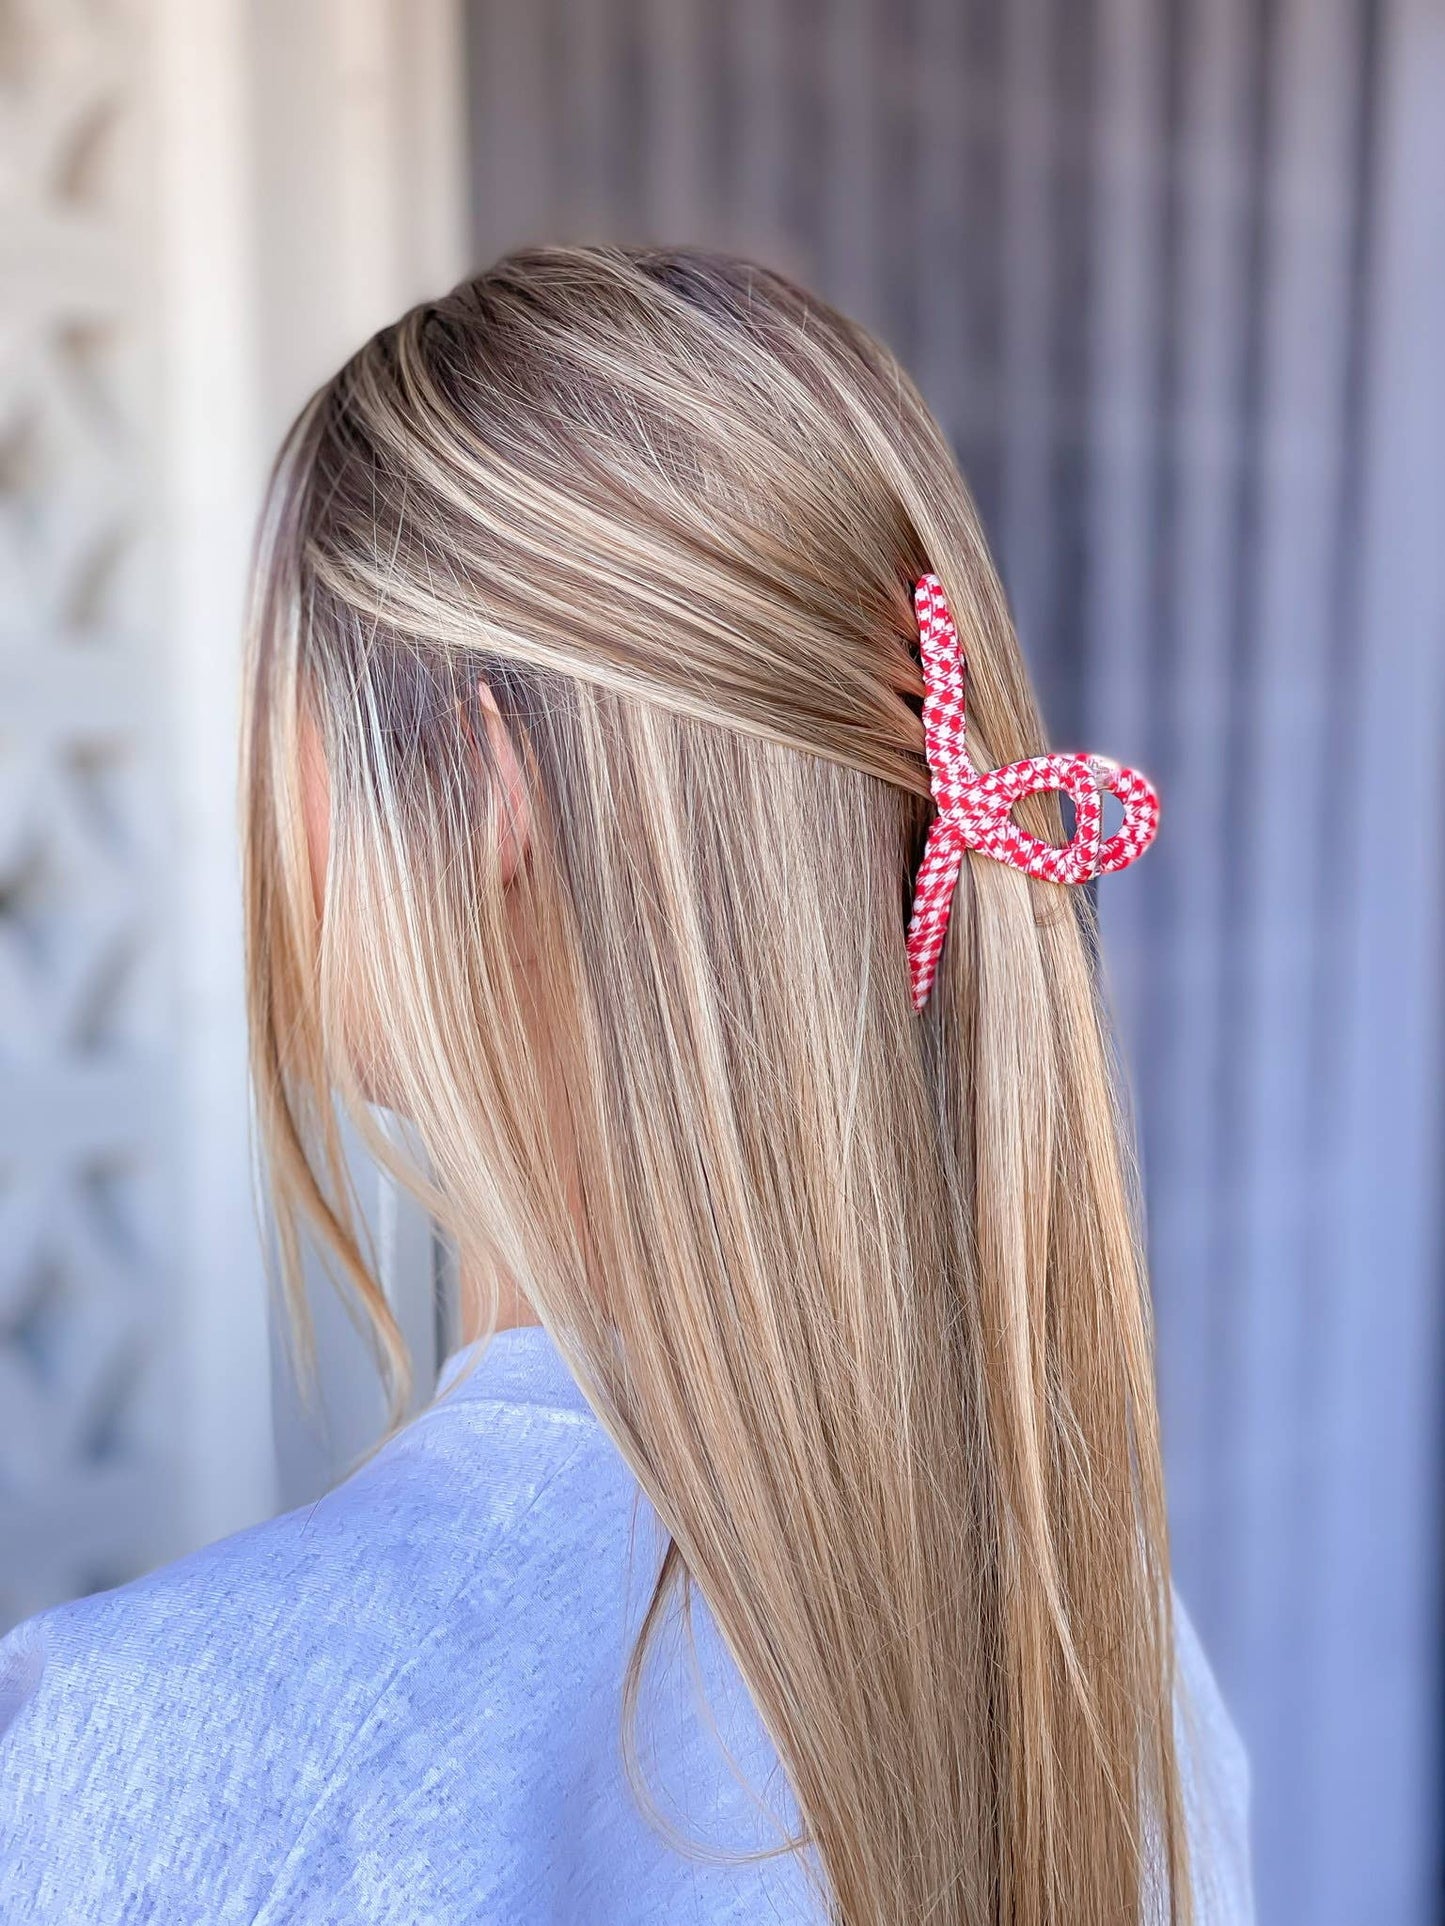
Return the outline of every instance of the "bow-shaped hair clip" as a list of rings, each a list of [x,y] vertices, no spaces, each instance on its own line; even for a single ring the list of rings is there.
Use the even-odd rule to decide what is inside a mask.
[[[914,596],[925,688],[923,723],[937,814],[931,826],[915,886],[907,943],[914,1009],[921,1011],[928,1000],[947,931],[951,902],[965,851],[971,849],[1036,877],[1075,885],[1126,867],[1147,849],[1158,829],[1160,806],[1157,791],[1140,772],[1098,755],[1053,754],[1019,761],[982,773],[970,761],[965,740],[964,660],[957,632],[940,580],[928,574],[918,582]],[[1075,824],[1070,842],[1060,847],[1028,834],[1015,823],[1010,811],[1025,796],[1044,791],[1064,791],[1074,800]],[[1116,794],[1125,808],[1121,829],[1107,840],[1102,839],[1103,793]]]

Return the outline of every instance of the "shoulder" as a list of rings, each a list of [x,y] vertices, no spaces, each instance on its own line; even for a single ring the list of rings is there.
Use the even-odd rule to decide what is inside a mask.
[[[1176,1594],[1174,1605],[1176,1660],[1176,1736],[1190,1853],[1195,1917],[1201,1926],[1247,1926],[1254,1919],[1249,1826],[1250,1775],[1247,1755],[1190,1616]]]
[[[21,1627],[0,1648],[0,1916],[76,1920],[121,1916],[132,1901],[148,1900],[162,1919],[168,1886],[211,1919],[252,1918],[309,1816],[402,1703],[408,1731],[423,1736],[465,1684],[473,1714],[493,1702],[498,1751],[515,1771],[516,1667],[554,1686],[523,1701],[533,1722],[562,1715],[565,1679],[574,1695],[616,1660],[625,1633],[605,1612],[588,1613],[568,1573],[591,1568],[610,1594],[625,1589],[635,1487],[586,1408],[464,1398],[433,1406],[326,1499],[199,1552],[129,1586],[64,1606]],[[488,1720],[473,1717],[472,1741],[487,1738]]]

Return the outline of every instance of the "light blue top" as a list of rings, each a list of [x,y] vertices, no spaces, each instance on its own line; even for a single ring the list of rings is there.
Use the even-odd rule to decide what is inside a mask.
[[[494,1922],[517,1926],[745,1926],[826,1918],[797,1856],[721,1865],[682,1851],[638,1810],[621,1756],[621,1679],[662,1541],[652,1512],[543,1331],[504,1332],[469,1373],[475,1350],[448,1361],[439,1400],[329,1496],[127,1585],[41,1614],[0,1643],[0,1920],[34,1926],[320,1922],[381,1926]],[[668,1821],[691,1839],[726,1852],[767,1847],[790,1816],[786,1782],[710,1619],[696,1607],[697,1665],[681,1640],[666,1641],[643,1698],[644,1778]],[[1244,1760],[1188,1623],[1181,1627],[1181,1707],[1190,1726],[1188,1780],[1201,1926],[1243,1926],[1249,1919]]]

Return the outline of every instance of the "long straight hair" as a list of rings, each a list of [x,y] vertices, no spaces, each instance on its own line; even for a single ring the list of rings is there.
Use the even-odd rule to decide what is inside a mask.
[[[518,253],[376,334],[306,407],[281,454],[259,539],[244,751],[249,988],[255,1093],[285,1272],[296,1304],[302,1229],[308,1222],[372,1326],[394,1387],[405,1349],[365,1252],[340,1146],[345,1114],[425,1202],[483,1294],[504,1276],[535,1306],[671,1534],[650,1626],[679,1585],[701,1590],[784,1763],[833,1918],[847,1926],[1120,1926],[1189,1910],[1172,1706],[1170,1587],[1137,1205],[1083,896],[973,856],[965,861],[937,984],[922,1016],[912,1011],[903,939],[912,877],[930,816],[911,587],[930,568],[943,580],[968,655],[970,748],[980,766],[1040,752],[1041,722],[975,512],[941,432],[897,361],[864,331],[771,271],[712,253],[583,248]],[[317,731],[330,783],[330,851],[319,917],[307,863],[300,770],[303,721]],[[481,709],[490,690],[523,779],[520,804]],[[408,1120],[414,1161],[371,1122],[377,1097]],[[1033,797],[1021,813],[1035,833],[1062,834],[1056,806]]]

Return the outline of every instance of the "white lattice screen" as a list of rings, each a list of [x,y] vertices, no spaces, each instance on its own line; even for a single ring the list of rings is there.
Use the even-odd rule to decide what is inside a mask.
[[[234,802],[234,763],[243,584],[254,517],[270,452],[307,392],[371,328],[462,270],[461,60],[450,0],[0,0],[0,1622],[132,1572],[260,1516],[277,1501],[265,1300],[249,1172]],[[394,1286],[426,1365],[432,1349],[429,1243],[405,1212],[388,1229]],[[368,1389],[349,1354],[322,1359],[334,1404],[366,1411]]]
[[[0,343],[0,1546],[0,1613],[8,1619],[69,1593],[141,1570],[168,1542],[173,1505],[147,1402],[168,1279],[157,1217],[164,1190],[168,1058],[157,906],[158,807],[154,739],[160,710],[154,628],[153,513],[142,506],[151,454],[145,177],[136,38],[125,7],[72,0],[13,0],[0,13],[4,167],[0,292],[6,324]]]

